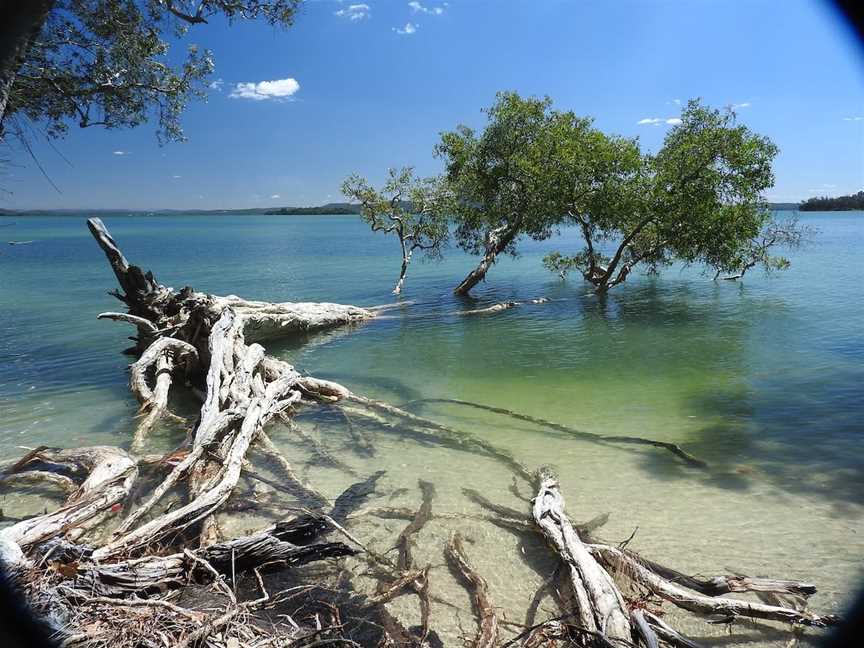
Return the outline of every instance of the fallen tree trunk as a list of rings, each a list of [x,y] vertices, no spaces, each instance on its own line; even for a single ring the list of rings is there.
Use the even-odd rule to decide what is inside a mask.
[[[524,305],[542,304],[551,301],[547,298],[543,297],[524,301],[512,301],[497,303],[491,306],[477,309],[464,310],[458,313],[464,315],[482,315],[493,314],[507,310]]]

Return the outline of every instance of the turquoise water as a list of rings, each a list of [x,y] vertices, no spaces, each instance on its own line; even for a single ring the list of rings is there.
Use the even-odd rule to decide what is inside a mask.
[[[552,249],[575,250],[579,239],[570,231],[554,241],[523,244],[521,258],[500,260],[472,300],[457,299],[449,292],[474,261],[453,250],[444,263],[414,263],[408,277],[403,306],[364,326],[269,347],[304,371],[341,382],[358,392],[399,404],[420,398],[459,398],[516,410],[596,433],[640,436],[675,442],[712,465],[707,473],[685,467],[663,452],[645,448],[600,446],[527,424],[451,406],[427,405],[419,411],[495,441],[532,467],[547,463],[558,469],[569,508],[577,520],[612,511],[602,535],[618,542],[640,527],[631,547],[686,570],[704,573],[734,569],[754,574],[814,580],[821,588],[810,607],[824,611],[839,610],[862,577],[864,501],[864,289],[864,214],[801,214],[818,232],[809,247],[793,253],[792,269],[774,276],[748,275],[742,283],[714,282],[694,268],[670,268],[659,277],[634,276],[603,299],[576,278],[564,282],[542,269],[539,258]],[[0,219],[0,240],[33,240],[33,244],[0,247],[0,452],[5,459],[22,454],[20,447],[105,443],[128,445],[136,406],[126,384],[128,326],[94,319],[97,313],[121,307],[106,291],[115,287],[113,276],[87,230],[82,216]],[[108,216],[103,218],[131,261],[152,269],[163,284],[255,299],[346,302],[358,305],[390,304],[399,261],[396,242],[371,232],[355,217],[181,216]],[[459,490],[468,482],[502,504],[525,507],[508,489],[512,475],[498,464],[474,455],[419,444],[396,433],[373,432],[378,454],[369,458],[353,451],[341,421],[308,416],[308,429],[361,474],[387,469],[382,490],[413,486],[418,475],[437,483],[439,512],[479,512]],[[463,527],[474,542],[468,553],[491,583],[495,604],[510,610],[523,609],[548,572],[520,558],[519,538],[474,522]],[[282,429],[273,435],[309,479],[334,496],[352,480],[342,472],[320,467]],[[456,522],[434,521],[423,533],[418,551],[430,562],[441,563],[441,545]],[[458,311],[544,295],[552,301],[487,316],[465,316]],[[470,624],[470,605],[444,569],[432,586],[464,607],[463,624]],[[391,542],[403,522],[356,523],[372,542]],[[753,645],[772,645],[781,638],[761,624],[743,632]],[[5,493],[0,505],[7,512],[34,506],[26,494]],[[153,438],[154,449],[175,447],[183,433],[167,427]],[[724,630],[698,622],[686,628],[696,637],[721,636]],[[414,506],[419,496],[414,489],[382,504]],[[444,631],[458,627],[451,607],[437,610]]]

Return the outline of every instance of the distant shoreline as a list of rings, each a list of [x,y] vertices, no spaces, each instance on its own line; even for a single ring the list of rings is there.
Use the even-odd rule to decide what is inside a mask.
[[[75,215],[83,213],[102,214],[152,215],[154,216],[179,214],[188,215],[242,215],[247,214],[270,215],[360,215],[360,205],[347,203],[331,203],[322,206],[304,207],[276,207],[232,209],[161,209],[157,210],[139,209],[107,209],[103,208],[97,209],[0,209],[0,216],[57,215]]]
[[[316,207],[249,208],[245,209],[213,209],[209,210],[195,209],[186,210],[178,209],[147,210],[141,209],[0,209],[0,217],[55,216],[79,216],[83,214],[121,216],[160,216],[183,215],[217,216],[248,215],[293,216],[347,216],[360,214],[360,205],[346,203],[335,203]],[[791,211],[812,213],[816,210],[802,210],[799,203],[771,203],[768,208],[773,211]],[[818,211],[835,213],[864,211],[859,209],[826,209]]]

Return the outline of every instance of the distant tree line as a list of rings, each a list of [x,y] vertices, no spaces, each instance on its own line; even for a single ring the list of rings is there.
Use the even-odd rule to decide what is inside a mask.
[[[851,195],[835,197],[813,197],[806,200],[801,203],[799,209],[802,211],[841,211],[864,210],[864,190]]]
[[[774,184],[772,163],[779,150],[770,140],[737,123],[735,113],[707,108],[697,100],[688,102],[677,125],[670,129],[658,153],[643,152],[637,139],[606,134],[595,127],[591,119],[554,109],[549,98],[527,98],[505,91],[486,112],[487,123],[482,133],[463,125],[443,134],[433,153],[444,161],[444,173],[436,178],[417,179],[410,168],[391,172],[382,190],[373,189],[365,179],[355,175],[344,182],[343,193],[361,207],[361,214],[374,230],[397,235],[402,243],[402,264],[396,292],[401,291],[412,249],[423,249],[438,258],[450,238],[464,251],[480,258],[477,265],[453,290],[465,296],[485,277],[501,255],[517,256],[519,243],[526,238],[545,241],[565,226],[576,227],[583,237],[582,249],[548,254],[543,263],[563,279],[575,270],[601,294],[624,282],[638,265],[653,273],[675,261],[706,266],[718,278],[738,279],[755,266],[769,271],[787,268],[789,260],[773,255],[774,249],[795,247],[803,241],[805,232],[793,219],[775,220],[762,193]],[[415,209],[405,209],[404,198],[411,200]]]
[[[268,209],[263,213],[269,215],[356,215],[361,213],[361,209],[360,205],[345,203],[330,203],[322,206],[300,207],[287,207]]]

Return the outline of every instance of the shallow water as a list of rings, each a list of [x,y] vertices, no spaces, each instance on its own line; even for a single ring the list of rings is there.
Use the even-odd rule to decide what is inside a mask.
[[[415,263],[408,278],[404,305],[363,326],[269,347],[308,373],[338,380],[358,392],[398,404],[425,398],[457,398],[508,408],[598,434],[630,435],[674,442],[712,465],[707,471],[690,468],[660,449],[600,444],[497,415],[451,405],[416,405],[415,411],[469,431],[511,451],[530,468],[550,463],[559,474],[570,513],[577,521],[612,511],[601,537],[618,543],[639,527],[630,547],[686,571],[707,574],[730,571],[814,581],[820,588],[810,608],[838,613],[862,580],[864,500],[864,388],[864,292],[861,287],[864,216],[857,214],[801,214],[819,232],[810,246],[793,254],[793,268],[770,278],[755,273],[742,283],[714,282],[693,269],[670,268],[659,278],[635,276],[604,299],[593,295],[580,280],[562,282],[542,269],[538,260],[551,248],[574,249],[579,240],[568,231],[557,242],[527,243],[519,260],[502,259],[471,302],[454,298],[449,291],[473,261],[455,252],[442,264]],[[0,233],[4,240],[33,240],[33,244],[0,249],[0,453],[4,459],[22,454],[21,446],[111,443],[128,446],[136,405],[127,388],[126,326],[94,319],[97,313],[120,306],[107,292],[115,280],[85,226],[83,216],[14,218]],[[372,234],[353,217],[115,216],[104,219],[131,261],[153,269],[162,283],[257,299],[335,301],[363,305],[387,303],[398,266],[395,242]],[[362,475],[386,469],[375,505],[414,507],[419,502],[418,477],[435,483],[437,513],[481,513],[460,491],[466,484],[511,507],[527,507],[509,490],[513,473],[490,458],[418,443],[398,429],[368,428],[377,451],[373,458],[358,453],[341,418],[323,415],[301,417],[301,424]],[[490,583],[492,600],[516,622],[554,566],[542,544],[477,521],[434,520],[418,538],[417,562],[442,565],[442,547],[451,528],[466,534],[468,556]],[[436,604],[432,621],[453,646],[460,627],[473,629],[468,597],[444,567],[432,570],[432,591],[462,609]],[[311,482],[334,497],[354,480],[344,472],[319,466],[285,429],[275,428],[272,435]],[[380,550],[387,549],[405,522],[355,522],[356,533]],[[675,622],[708,645],[729,643],[724,629],[689,617]],[[541,296],[552,300],[488,316],[460,316],[459,310]],[[769,624],[738,624],[745,645],[783,645]],[[32,510],[41,499],[5,492],[0,505],[8,515]],[[153,439],[154,450],[175,447],[183,433],[167,427]],[[405,597],[393,608],[416,617],[414,601]],[[541,610],[554,610],[548,598]]]

